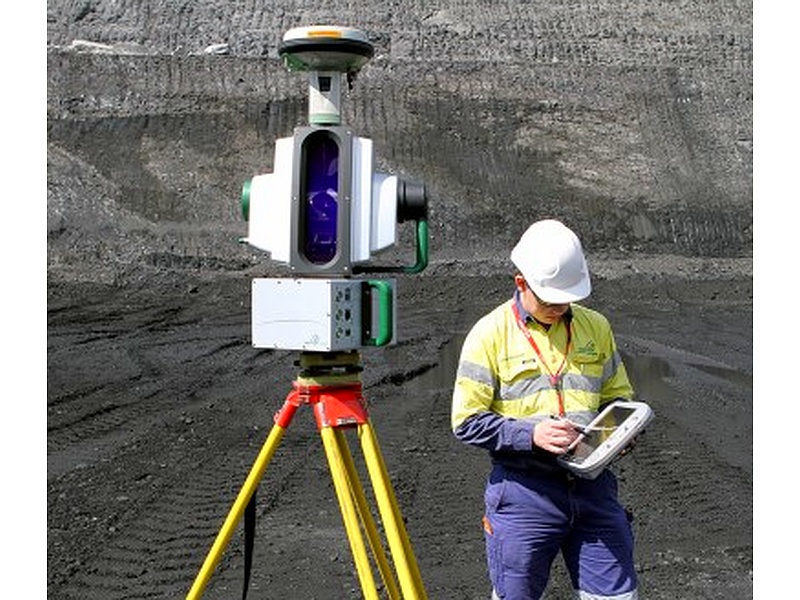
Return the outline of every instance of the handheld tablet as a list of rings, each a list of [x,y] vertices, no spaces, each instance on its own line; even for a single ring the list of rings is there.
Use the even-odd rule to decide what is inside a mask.
[[[644,402],[618,400],[611,403],[588,425],[571,446],[567,454],[559,456],[557,460],[564,467],[581,477],[594,480],[602,471],[644,428],[655,416],[651,408]]]

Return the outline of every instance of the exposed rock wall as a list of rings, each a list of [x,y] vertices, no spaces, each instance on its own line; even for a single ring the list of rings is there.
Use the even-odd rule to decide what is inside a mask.
[[[432,261],[471,255],[490,261],[504,253],[528,222],[545,215],[564,218],[580,232],[591,255],[632,259],[646,255],[746,260],[752,256],[752,2],[742,1],[692,2],[648,1],[464,2],[104,2],[48,2],[48,264],[52,275],[75,274],[89,249],[117,274],[142,264],[203,264],[234,268],[264,261],[264,256],[235,243],[247,230],[238,208],[242,182],[272,168],[274,140],[307,122],[307,84],[304,75],[286,71],[276,53],[284,32],[293,26],[334,22],[364,29],[377,51],[343,99],[343,121],[374,140],[379,169],[425,181],[430,199]],[[104,205],[104,223],[90,223],[97,202]]]

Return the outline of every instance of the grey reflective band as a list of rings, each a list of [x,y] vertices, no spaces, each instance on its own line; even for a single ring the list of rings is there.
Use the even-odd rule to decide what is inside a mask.
[[[496,388],[498,384],[498,380],[489,368],[467,361],[463,361],[459,363],[457,371],[457,378],[462,378],[467,379],[473,382],[491,387]]]
[[[549,390],[557,391],[550,376],[545,373],[534,378],[530,378],[508,385],[501,386],[500,395],[501,400],[521,400],[534,394]],[[599,394],[602,386],[602,380],[597,377],[589,377],[578,374],[565,374],[561,380],[560,389],[565,392],[569,390]]]

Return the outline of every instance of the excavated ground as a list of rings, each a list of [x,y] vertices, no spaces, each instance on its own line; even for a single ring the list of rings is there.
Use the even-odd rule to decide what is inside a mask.
[[[48,598],[182,598],[199,569],[267,435],[297,372],[295,352],[255,350],[249,343],[249,277],[245,273],[208,278],[186,273],[133,287],[75,283],[50,286],[48,302]],[[752,598],[753,537],[752,504],[752,286],[749,278],[737,276],[711,281],[629,276],[597,281],[592,304],[610,314],[639,397],[651,404],[658,416],[633,453],[618,463],[622,497],[635,516],[638,566],[645,598]],[[400,341],[395,347],[364,350],[364,387],[374,425],[430,598],[488,598],[480,521],[487,457],[455,441],[449,430],[449,402],[458,345],[470,321],[511,292],[508,275],[458,275],[460,265],[447,265],[435,274],[399,281]],[[251,598],[355,598],[361,596],[321,443],[310,408],[297,414],[260,484]],[[240,593],[244,571],[240,527],[208,586],[206,598],[228,598]],[[568,598],[568,583],[559,563],[552,584],[552,598]]]

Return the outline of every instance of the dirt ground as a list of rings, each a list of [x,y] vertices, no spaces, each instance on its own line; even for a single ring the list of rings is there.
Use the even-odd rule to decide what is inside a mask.
[[[249,276],[245,273],[201,277],[188,272],[133,289],[91,284],[50,285],[48,293],[48,598],[73,599],[181,597],[187,592],[264,441],[297,372],[295,352],[255,350],[249,343]],[[752,279],[735,275],[707,281],[629,276],[596,280],[591,304],[609,314],[640,398],[652,404],[658,417],[632,453],[617,464],[622,498],[635,515],[636,553],[644,599],[703,598],[740,599],[753,598],[752,323]],[[363,350],[363,381],[371,417],[430,598],[478,600],[489,596],[480,525],[486,456],[457,442],[449,431],[449,400],[459,338],[479,313],[511,293],[508,275],[458,275],[459,268],[447,265],[399,282],[400,340],[396,346]],[[310,411],[297,414],[258,487],[257,528],[250,598],[357,598],[360,593],[321,442]],[[244,573],[240,525],[207,587],[205,598],[230,598],[240,593]],[[568,581],[559,564],[553,575],[551,598],[568,598]]]
[[[449,429],[450,397],[460,340],[476,319],[512,293],[509,250],[530,221],[559,217],[580,233],[595,282],[589,304],[608,315],[640,399],[652,404],[657,417],[632,453],[616,464],[623,500],[635,515],[636,553],[643,600],[753,599],[753,7],[751,1],[609,0],[378,2],[276,0],[272,2],[47,0],[47,597],[56,600],[101,600],[185,597],[298,374],[297,353],[253,348],[250,337],[250,280],[280,274],[264,253],[237,242],[248,231],[238,203],[244,181],[272,170],[275,141],[307,122],[306,78],[287,71],[275,51],[283,33],[292,26],[336,22],[365,30],[377,52],[343,97],[343,122],[375,143],[376,170],[424,182],[429,197],[430,265],[419,275],[398,275],[397,344],[362,350],[364,394],[429,598],[433,600],[485,600],[489,593],[480,521],[487,456],[456,441]],[[362,596],[319,435],[310,410],[299,410],[258,486],[254,559],[249,599],[336,600]],[[206,588],[206,598],[240,598],[244,572],[242,528],[237,528]],[[409,263],[414,237],[403,223],[396,248],[378,261]],[[547,600],[569,598],[567,576],[557,564]]]

